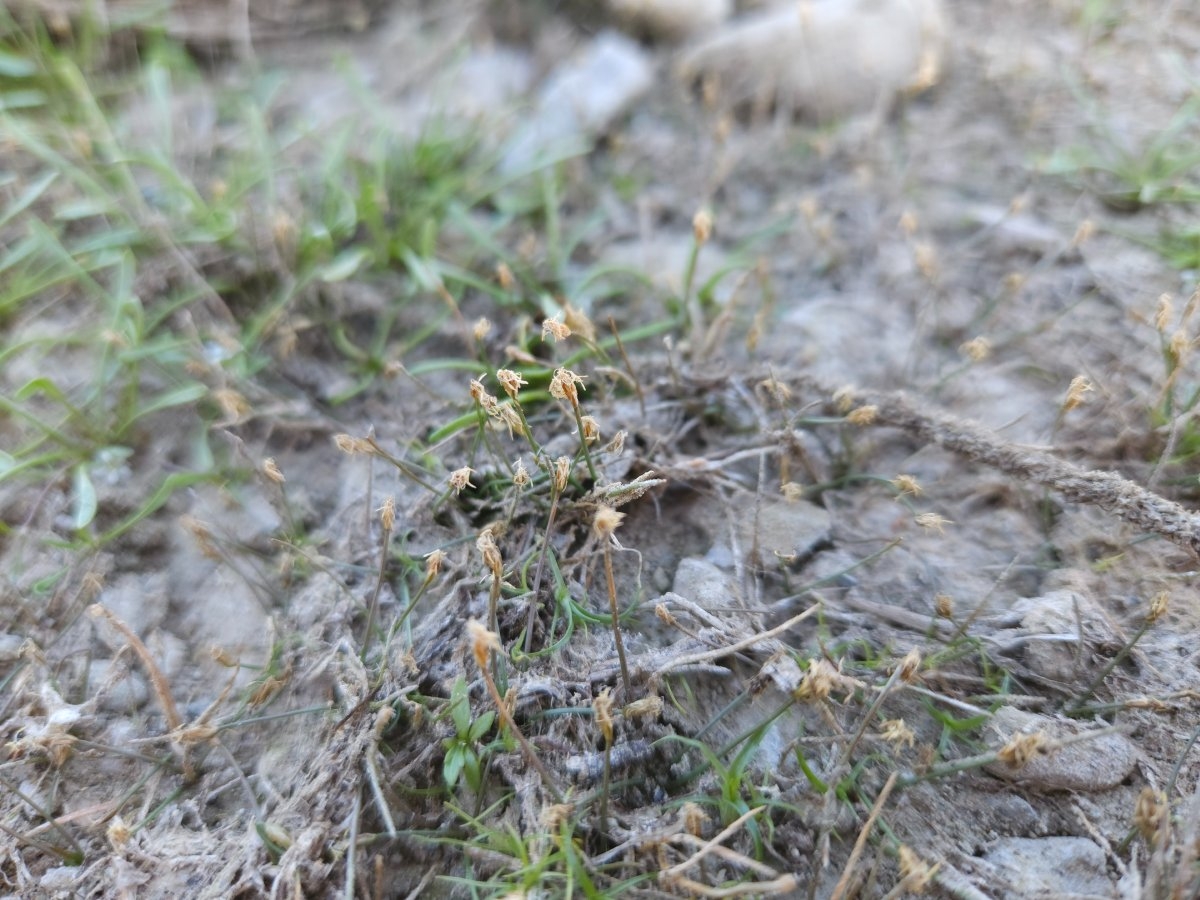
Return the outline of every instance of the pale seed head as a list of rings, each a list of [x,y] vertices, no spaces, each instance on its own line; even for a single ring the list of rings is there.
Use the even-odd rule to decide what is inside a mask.
[[[481,341],[492,331],[492,323],[485,317],[480,317],[474,324],[472,330],[473,335],[476,340]]]
[[[899,666],[898,672],[898,676],[900,680],[906,683],[911,683],[915,681],[919,673],[921,665],[921,653],[915,648],[904,657]]]
[[[850,424],[858,426],[865,426],[870,425],[876,421],[878,414],[878,407],[874,405],[865,405],[854,409],[845,415],[846,421]]]
[[[542,337],[544,341],[551,337],[557,342],[563,341],[570,337],[572,333],[570,327],[563,322],[553,318],[547,318],[543,320],[542,329]]]
[[[607,745],[611,745],[614,737],[614,723],[612,714],[613,702],[609,689],[605,688],[592,701],[594,720],[602,735]]]
[[[1076,248],[1082,245],[1091,239],[1095,232],[1095,224],[1089,219],[1085,219],[1079,225],[1072,239],[1071,244],[1072,248]]]
[[[486,528],[477,537],[476,546],[482,557],[485,565],[492,574],[493,578],[498,579],[502,577],[503,567],[502,557],[491,530]]]
[[[1077,375],[1071,381],[1065,398],[1062,407],[1062,411],[1065,412],[1072,410],[1082,404],[1084,395],[1089,392],[1094,390],[1093,386],[1087,378],[1081,375]]]
[[[607,505],[600,505],[597,510],[593,522],[593,531],[602,540],[611,538],[616,530],[626,515]]]
[[[472,467],[462,467],[451,472],[448,479],[449,485],[455,494],[459,494],[467,487],[476,487],[469,480],[473,472]]]
[[[487,669],[490,655],[492,651],[500,652],[502,648],[499,636],[489,630],[480,622],[473,618],[466,623],[469,640],[475,660],[481,671]]]
[[[700,805],[688,800],[681,808],[681,818],[684,829],[687,833],[695,837],[701,836],[705,826],[709,820],[709,816]]]
[[[850,386],[843,386],[834,393],[832,399],[836,409],[844,415],[852,409],[855,401],[856,393],[855,389]]]
[[[497,281],[501,287],[506,291],[511,290],[514,286],[516,282],[515,278],[511,269],[505,262],[499,262],[495,268],[495,273]]]
[[[1164,590],[1157,592],[1151,600],[1147,620],[1147,624],[1154,624],[1164,617],[1167,612],[1169,605],[1170,595],[1169,591]]]
[[[505,368],[497,370],[496,376],[498,381],[507,394],[512,398],[516,399],[520,388],[528,383],[520,374],[513,370]]]
[[[978,336],[960,345],[959,352],[973,362],[979,362],[989,357],[992,349],[991,343],[986,337]]]
[[[447,555],[442,549],[438,548],[425,555],[426,564],[425,575],[426,580],[430,581],[439,574],[445,562]]]
[[[1047,742],[1045,735],[1041,731],[1030,734],[1015,734],[997,753],[997,758],[1011,768],[1022,768],[1036,756],[1044,752]]]
[[[1133,823],[1142,836],[1152,847],[1159,845],[1170,827],[1170,814],[1169,805],[1165,794],[1148,786],[1142,789],[1136,801],[1133,819]]]
[[[711,239],[713,227],[713,218],[711,213],[706,209],[701,209],[695,213],[692,224],[694,239],[698,245],[704,245]]]
[[[954,611],[954,601],[951,596],[944,593],[938,593],[934,598],[934,603],[936,615],[941,618],[948,619],[952,619]]]
[[[353,437],[347,434],[339,434],[334,437],[335,446],[338,450],[349,455],[362,454],[369,454],[374,452],[369,442],[364,439]]]
[[[930,865],[923,860],[913,851],[905,845],[901,845],[898,852],[902,889],[909,893],[919,894],[924,893],[939,870],[939,864]]]
[[[618,455],[623,452],[624,446],[628,433],[626,430],[622,430],[617,433],[603,449],[604,452]]]
[[[264,475],[272,482],[278,484],[282,484],[286,482],[286,478],[278,466],[274,458],[268,457],[262,462],[262,470]]]
[[[569,458],[565,456],[560,456],[553,462],[552,483],[556,494],[562,494],[568,485],[571,467],[571,462]]]
[[[804,488],[802,484],[794,481],[790,481],[781,485],[781,493],[787,502],[796,502],[803,498]]]
[[[590,319],[584,312],[570,304],[566,304],[563,311],[563,322],[571,333],[580,335],[585,341],[594,342],[596,337],[596,328]]]
[[[898,492],[897,497],[909,496],[916,497],[923,495],[923,488],[914,476],[907,474],[899,474],[891,482]]]
[[[929,531],[939,534],[944,534],[944,527],[955,523],[938,514],[933,512],[926,512],[915,516],[914,522],[921,527]]]
[[[880,737],[898,748],[902,746],[912,747],[915,742],[915,734],[903,719],[893,719],[881,723]]]
[[[517,459],[514,472],[512,479],[514,485],[519,488],[523,488],[530,484],[531,478],[529,473],[524,464],[523,460]]]
[[[1184,329],[1180,328],[1175,331],[1171,336],[1169,343],[1169,350],[1177,365],[1179,365],[1184,359],[1191,346],[1191,341]]]
[[[586,415],[581,417],[582,429],[582,439],[589,445],[596,442],[600,436],[600,430],[598,422],[593,416]]]
[[[385,531],[390,532],[394,529],[396,514],[396,508],[394,498],[389,496],[384,502],[378,511],[380,516],[381,523]]]
[[[1154,324],[1156,329],[1159,333],[1164,334],[1173,317],[1172,295],[1164,292],[1158,299],[1157,307],[1154,319]]]
[[[561,367],[556,369],[549,386],[549,393],[557,399],[566,400],[573,406],[579,406],[578,388],[582,386],[583,378],[570,370]]]
[[[631,702],[624,708],[623,713],[626,718],[634,722],[644,719],[657,720],[664,708],[664,701],[656,693],[639,700]]]
[[[811,661],[801,681],[794,692],[797,699],[812,702],[822,701],[828,698],[835,685],[841,681],[841,675],[833,665],[823,658],[816,658]]]

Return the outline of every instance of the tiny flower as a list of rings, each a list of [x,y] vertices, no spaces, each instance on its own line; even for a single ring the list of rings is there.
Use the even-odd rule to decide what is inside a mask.
[[[523,488],[530,484],[531,480],[530,476],[522,460],[518,459],[515,466],[515,470],[512,478],[513,484],[519,488]]]
[[[425,555],[426,565],[425,574],[426,580],[431,580],[439,574],[445,562],[447,555],[442,549],[438,548]]]
[[[1095,224],[1089,219],[1085,219],[1080,224],[1072,239],[1071,244],[1072,248],[1076,248],[1087,242],[1095,234]]]
[[[917,497],[922,495],[923,491],[922,487],[914,476],[906,474],[899,474],[891,482],[898,492],[897,497],[910,496]]]
[[[521,435],[525,434],[525,425],[520,415],[511,405],[503,404],[498,404],[488,412],[493,418],[504,425],[508,430],[510,437],[514,434]]]
[[[472,331],[476,340],[483,340],[489,334],[492,329],[492,323],[485,317],[481,317],[474,323]]]
[[[601,539],[611,538],[626,515],[607,505],[600,505],[596,511],[593,522],[593,531]]]
[[[509,397],[516,399],[520,387],[528,383],[520,374],[510,369],[502,368],[497,371],[496,376],[498,381]]]
[[[944,534],[944,526],[955,523],[934,512],[926,512],[918,515],[914,518],[915,523],[927,530],[935,532],[939,534]]]
[[[566,489],[569,478],[571,466],[571,462],[569,458],[565,456],[560,456],[554,462],[552,476],[552,483],[556,494],[560,494]]]
[[[758,388],[766,392],[777,404],[782,405],[789,401],[792,397],[792,391],[789,386],[773,377],[762,380],[758,384]]]
[[[1011,768],[1022,768],[1036,756],[1044,751],[1047,741],[1045,735],[1041,731],[1030,734],[1015,734],[997,753],[997,758]]]
[[[923,860],[913,851],[905,845],[900,845],[898,852],[902,889],[909,893],[919,894],[924,893],[940,868],[940,864],[930,865]]]
[[[394,498],[388,497],[378,511],[384,529],[389,532],[393,530],[396,516],[396,508]]]
[[[1087,378],[1080,375],[1074,377],[1070,383],[1066,397],[1062,405],[1062,411],[1065,412],[1072,410],[1082,404],[1084,394],[1094,390],[1093,386]]]
[[[586,415],[581,417],[583,439],[587,444],[591,444],[595,442],[599,439],[600,433],[598,422],[593,416]]]
[[[571,333],[580,335],[585,341],[594,341],[596,337],[595,326],[587,315],[579,309],[568,303],[564,306],[563,321]]]
[[[503,569],[503,561],[492,531],[486,528],[480,532],[476,542],[476,548],[481,554],[485,565],[495,578],[499,579],[502,575]]]
[[[549,337],[553,337],[555,341],[560,342],[570,337],[571,333],[571,329],[565,323],[552,318],[547,318],[543,321],[542,328],[542,337],[544,341]]]
[[[843,415],[849,412],[853,407],[856,393],[854,388],[850,386],[843,386],[834,393],[832,399],[835,406]]]
[[[795,502],[802,499],[804,491],[803,485],[794,481],[790,481],[781,485],[780,491],[787,502]]]
[[[1159,621],[1167,613],[1170,598],[1170,594],[1166,589],[1155,594],[1150,603],[1149,612],[1147,616],[1147,624],[1153,624]]]
[[[898,676],[900,680],[906,683],[913,683],[916,679],[919,673],[921,664],[921,655],[919,651],[914,648],[903,659],[898,668]]]
[[[656,617],[666,625],[672,627],[677,627],[679,623],[664,603],[658,603],[655,607],[654,612]]]
[[[482,671],[487,668],[490,655],[492,651],[500,652],[502,648],[499,636],[489,630],[480,622],[473,618],[468,620],[466,627],[471,644],[474,657],[478,666]]]
[[[979,362],[987,358],[991,353],[991,343],[986,337],[978,336],[964,343],[959,348],[959,352],[974,362]]]
[[[898,747],[906,745],[912,747],[915,741],[915,734],[903,719],[894,719],[882,722],[880,734],[881,738]]]
[[[1133,823],[1145,840],[1153,846],[1159,839],[1169,825],[1170,819],[1169,805],[1165,794],[1150,787],[1144,787],[1136,800],[1133,818]]]
[[[286,478],[278,466],[274,458],[268,457],[262,462],[262,470],[265,476],[271,481],[277,484],[282,484],[286,482]]]
[[[462,467],[451,472],[448,480],[451,488],[456,494],[460,494],[462,490],[468,487],[474,488],[476,486],[469,481],[474,470],[469,467]]]
[[[1161,333],[1165,333],[1167,327],[1173,317],[1172,295],[1165,293],[1159,296],[1154,322],[1156,330]]]
[[[624,708],[623,713],[626,719],[633,721],[644,719],[656,720],[662,713],[664,706],[664,701],[656,693],[639,700],[631,702]]]
[[[495,272],[496,278],[501,288],[507,291],[512,289],[515,284],[515,278],[511,269],[505,262],[499,262],[495,268]]]
[[[878,407],[874,405],[865,405],[852,410],[846,414],[846,421],[850,424],[861,426],[866,426],[872,424],[876,420],[878,413]]]
[[[557,833],[563,824],[568,822],[576,809],[573,804],[561,803],[563,804],[552,804],[544,808],[539,817],[540,823],[547,833]],[[522,892],[516,896],[508,895],[501,900],[516,900],[516,897],[525,898],[526,894]]]
[[[605,688],[592,700],[593,714],[594,720],[602,735],[606,744],[611,745],[614,737],[614,724],[612,715],[613,701],[609,689]]]
[[[948,619],[952,619],[954,610],[954,600],[950,595],[943,593],[938,593],[934,598],[934,604],[936,615],[941,618]]]
[[[335,445],[340,451],[349,455],[373,453],[373,449],[368,441],[360,438],[355,438],[347,434],[337,434],[334,439]]]
[[[572,406],[578,406],[578,387],[582,386],[583,378],[570,370],[560,367],[555,371],[549,386],[549,393],[557,399],[569,401]]]
[[[1169,344],[1169,350],[1177,366],[1182,361],[1185,355],[1190,348],[1191,342],[1185,330],[1181,328],[1175,331],[1172,335]]]
[[[806,701],[819,701],[827,699],[835,685],[841,680],[841,675],[833,665],[823,658],[818,658],[811,661],[801,681],[794,692],[797,698]]]
[[[628,433],[626,430],[620,430],[603,449],[605,453],[610,453],[617,456],[623,452],[624,446]]]
[[[697,244],[702,245],[708,242],[711,238],[713,227],[713,218],[711,213],[705,209],[701,209],[695,213],[692,221],[694,238]]]

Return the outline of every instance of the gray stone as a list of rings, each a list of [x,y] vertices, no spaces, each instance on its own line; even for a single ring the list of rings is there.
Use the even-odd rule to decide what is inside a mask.
[[[984,860],[995,868],[998,879],[1008,888],[1002,896],[1017,898],[1055,898],[1112,897],[1113,884],[1106,874],[1104,853],[1096,844],[1082,837],[1061,837],[1027,838],[1014,837],[998,840],[985,851]]]
[[[99,708],[107,712],[121,714],[128,714],[140,708],[148,700],[148,690],[146,682],[141,673],[130,668],[130,659],[124,660],[120,666],[114,667],[111,659],[96,659],[89,664],[89,692],[93,695],[99,694]]]
[[[636,42],[615,32],[603,32],[554,71],[543,85],[530,116],[510,139],[503,153],[501,170],[509,174],[534,166],[540,159],[562,152],[584,151],[652,85],[653,67],[647,54]]]
[[[1089,729],[1075,722],[1027,712],[1010,707],[1003,707],[996,712],[987,727],[996,746],[1002,746],[1017,734],[1028,735],[1041,732],[1050,742],[1071,741],[1062,746],[1037,754],[1023,766],[1013,767],[999,761],[986,765],[983,769],[993,775],[1029,788],[1044,790],[1102,791],[1116,787],[1132,772],[1139,758],[1139,749],[1128,737],[1119,733],[1101,734],[1095,737],[1081,738]]]

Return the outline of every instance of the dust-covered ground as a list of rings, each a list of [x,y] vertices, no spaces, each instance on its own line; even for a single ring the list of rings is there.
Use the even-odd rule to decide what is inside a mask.
[[[590,4],[505,3],[274,5],[240,19],[218,4],[179,4],[165,30],[204,68],[162,104],[150,90],[122,101],[111,121],[128,140],[171,124],[174,164],[204,187],[247,134],[230,123],[230,97],[251,96],[278,140],[270,191],[246,191],[236,251],[184,241],[137,271],[137,296],[191,285],[189,303],[162,313],[206,396],[151,412],[124,437],[131,453],[95,482],[97,517],[81,540],[74,478],[0,479],[4,571],[0,879],[11,897],[735,896],[860,897],[1198,897],[1200,786],[1196,484],[1194,271],[1173,267],[1165,249],[1187,243],[1200,17],[1187,3],[950,2],[936,82],[816,123],[771,91],[743,103],[679,72],[679,43],[629,34]],[[342,202],[310,180],[323,160],[370,160],[379,146],[431,155],[383,197],[352,197],[347,248],[284,303],[270,301],[302,270],[305,211]],[[5,318],[15,350],[0,359],[6,393],[48,376],[68,386],[93,378],[99,344],[50,344],[80,316],[80,306],[52,287]],[[225,476],[180,480],[148,508],[165,475],[197,472],[201,455]],[[433,233],[422,227],[431,181],[447,185]],[[8,403],[0,437],[16,459],[18,424]],[[562,86],[581,71],[599,97],[585,101]],[[144,170],[147,203],[166,176]],[[508,395],[498,368],[527,380]],[[252,342],[257,363],[233,369]]]

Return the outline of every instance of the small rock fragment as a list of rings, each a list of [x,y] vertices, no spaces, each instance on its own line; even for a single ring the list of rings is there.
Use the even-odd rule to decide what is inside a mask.
[[[1003,896],[1072,898],[1112,896],[1113,885],[1105,873],[1106,864],[1103,850],[1091,841],[1081,837],[1057,836],[1041,838],[1005,838],[995,842],[986,850],[983,859],[996,869],[996,879],[1007,889]]]
[[[687,82],[699,79],[715,83],[720,103],[728,105],[750,104],[765,109],[773,103],[822,121],[869,110],[903,92],[923,91],[941,78],[947,23],[939,0],[808,0],[738,19],[685,52],[679,64],[679,73]]]
[[[530,117],[514,134],[504,150],[501,169],[508,174],[533,165],[541,157],[557,152],[585,149],[649,88],[653,79],[652,66],[646,52],[633,40],[610,30],[600,34],[553,73],[544,84]]]

